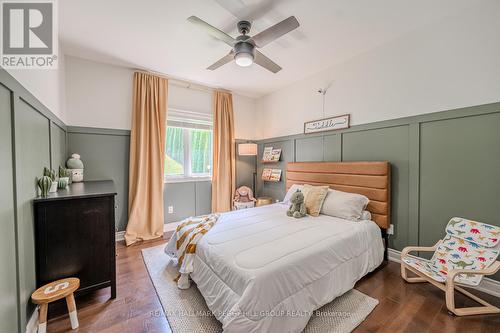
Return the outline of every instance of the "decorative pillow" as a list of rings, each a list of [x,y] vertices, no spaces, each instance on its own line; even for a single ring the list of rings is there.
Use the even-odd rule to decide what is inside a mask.
[[[303,185],[293,184],[289,189],[286,194],[283,200],[283,203],[289,203],[292,195],[298,190],[302,191],[303,187]]]
[[[354,193],[349,193],[330,189],[325,199],[321,210],[321,214],[337,217],[353,221],[357,221],[361,219],[364,211],[369,201],[369,200],[366,196]]]
[[[362,213],[360,220],[371,220],[372,216],[370,212],[366,210],[365,209]]]
[[[328,193],[329,186],[313,186],[308,184],[304,184],[302,192],[303,192],[305,200],[305,204],[308,214],[312,216],[319,216],[319,214],[326,196]]]

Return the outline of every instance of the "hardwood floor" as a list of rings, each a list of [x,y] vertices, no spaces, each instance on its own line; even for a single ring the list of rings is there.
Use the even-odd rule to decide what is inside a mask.
[[[500,315],[465,317],[455,317],[448,314],[444,301],[444,293],[429,284],[408,284],[401,280],[398,263],[389,262],[382,265],[379,269],[363,278],[356,286],[358,290],[379,300],[379,304],[370,315],[355,331],[360,333],[371,332],[498,332],[500,328]],[[158,240],[130,247],[117,242],[117,298],[109,301],[109,288],[76,298],[80,327],[73,332],[105,332],[110,333],[171,332],[169,326],[142,259],[141,249],[164,244],[167,240]],[[51,333],[72,331],[64,303],[58,303],[50,306],[47,332]],[[456,301],[458,306],[475,304],[459,294]],[[500,299],[486,295],[487,300],[500,307]],[[170,237],[166,234],[165,239]]]
[[[129,333],[150,332],[167,333],[171,331],[152,283],[145,267],[142,257],[141,250],[148,247],[164,244],[170,235],[165,235],[163,240],[146,242],[136,246],[126,247],[123,242],[117,243],[116,269],[117,273],[117,298],[110,301],[110,290],[107,288],[76,298],[80,328],[71,332],[84,332]],[[64,302],[49,306],[49,320],[47,328],[47,333],[65,332],[72,331]]]
[[[392,262],[388,262],[374,272],[366,276],[356,284],[355,288],[364,293],[379,300],[379,304],[365,321],[357,328],[356,332],[491,332],[498,332],[500,324],[500,315],[487,315],[467,317],[457,317],[449,314],[445,304],[443,292],[429,283],[406,283],[400,276],[400,264]],[[456,307],[467,306],[477,306],[478,304],[456,292]],[[500,299],[480,292],[474,291],[473,293],[480,295],[492,304],[500,307]]]

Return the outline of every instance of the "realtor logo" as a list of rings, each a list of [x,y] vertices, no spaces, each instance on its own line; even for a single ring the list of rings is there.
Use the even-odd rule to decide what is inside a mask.
[[[55,4],[53,0],[39,1],[11,1],[2,0],[1,5],[2,30],[1,34],[2,58],[1,65],[5,68],[57,68],[57,46]]]

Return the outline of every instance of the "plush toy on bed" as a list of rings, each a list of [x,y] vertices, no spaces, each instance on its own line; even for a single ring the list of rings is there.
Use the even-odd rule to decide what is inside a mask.
[[[291,203],[290,207],[287,212],[287,215],[291,217],[292,216],[296,218],[300,218],[306,216],[306,209],[304,201],[304,197],[303,193],[299,190],[296,191],[296,192],[292,194],[290,201]]]

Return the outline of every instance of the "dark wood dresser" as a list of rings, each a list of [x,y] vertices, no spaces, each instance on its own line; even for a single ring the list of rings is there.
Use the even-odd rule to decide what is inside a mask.
[[[116,192],[112,181],[87,181],[87,182],[71,184],[68,189],[49,194],[48,198],[38,198],[34,200],[36,267],[37,288],[49,282],[66,277],[76,277],[80,279],[80,287],[76,294],[81,294],[101,288],[111,287],[111,297],[116,298],[115,236],[115,198]]]

